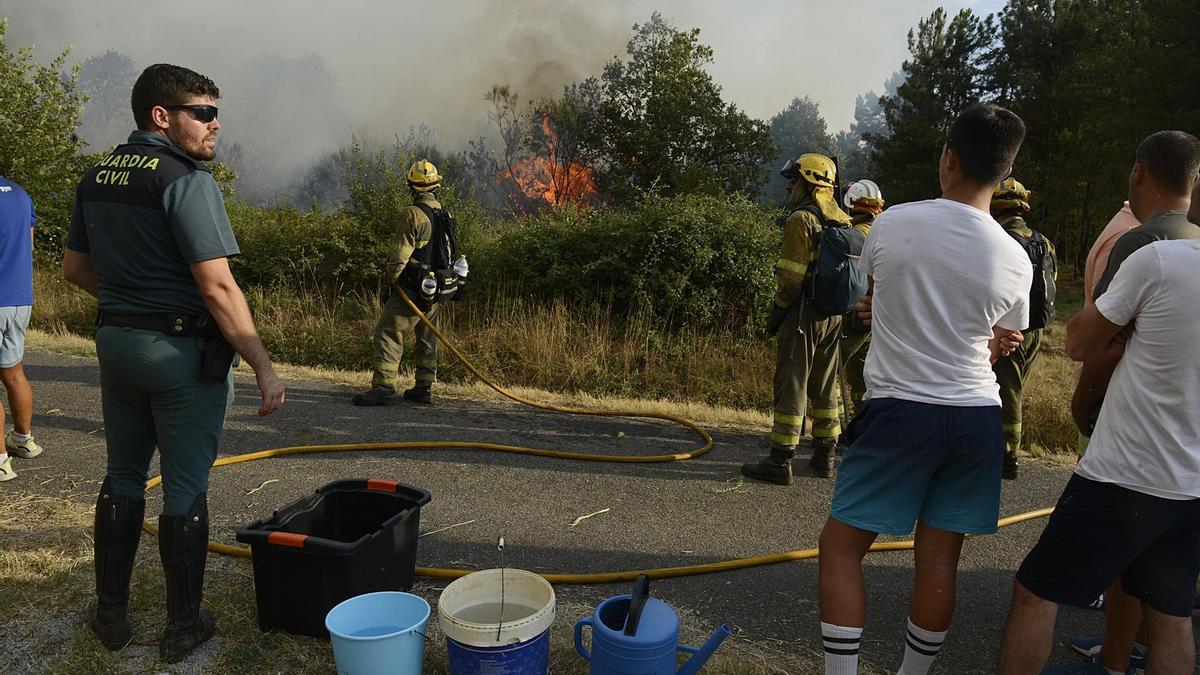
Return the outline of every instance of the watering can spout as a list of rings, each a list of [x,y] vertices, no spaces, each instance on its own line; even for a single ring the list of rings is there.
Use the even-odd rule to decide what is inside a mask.
[[[678,671],[677,675],[696,675],[726,638],[731,634],[731,628],[727,625],[721,625],[699,649],[682,645],[680,649],[694,653]]]

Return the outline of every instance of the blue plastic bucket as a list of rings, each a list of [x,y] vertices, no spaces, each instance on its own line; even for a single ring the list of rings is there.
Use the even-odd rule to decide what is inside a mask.
[[[410,593],[386,591],[356,596],[342,602],[329,611],[324,621],[331,640],[338,673],[342,675],[369,675],[374,674],[421,675],[425,643],[424,633],[430,614],[430,605],[423,599]]]
[[[454,675],[544,675],[549,671],[549,630],[554,620],[555,600],[553,588],[540,575],[516,569],[494,569],[474,573],[454,581],[443,590],[438,603],[439,623],[447,639],[450,672]],[[503,611],[501,615],[501,585],[503,583]]]

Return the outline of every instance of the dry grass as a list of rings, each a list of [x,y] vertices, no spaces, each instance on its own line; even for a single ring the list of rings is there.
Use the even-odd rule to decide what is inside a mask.
[[[449,305],[443,326],[475,364],[501,384],[526,397],[551,404],[672,414],[709,425],[763,428],[769,425],[769,405],[774,356],[772,342],[729,331],[667,330],[637,315],[616,317],[605,307],[573,308],[561,302],[538,305],[512,293],[503,297]],[[291,365],[280,368],[285,376],[363,386],[369,381],[370,340],[378,305],[376,297],[359,293],[325,295],[288,290],[251,288],[246,291],[265,343],[275,359]],[[1059,462],[1071,462],[1076,433],[1067,408],[1073,386],[1070,363],[1062,351],[1066,319],[1078,308],[1081,289],[1078,283],[1066,282],[1060,286],[1059,320],[1045,331],[1042,350],[1026,390],[1024,429],[1027,452]],[[94,355],[90,340],[95,302],[61,280],[55,270],[35,270],[36,302],[29,344],[35,348],[81,356]],[[500,397],[479,382],[443,348],[440,395],[497,401]],[[401,371],[412,373],[406,362]]]
[[[5,634],[5,649],[0,652],[0,672],[123,673],[195,672],[256,672],[329,673],[335,668],[329,641],[259,631],[252,592],[253,573],[248,561],[210,554],[205,586],[205,603],[218,619],[218,635],[181,664],[170,668],[157,659],[157,637],[166,611],[160,565],[153,537],[143,535],[132,583],[130,611],[135,628],[134,642],[117,654],[106,651],[87,629],[88,608],[94,603],[90,505],[78,498],[49,497],[6,487],[4,512],[0,512],[0,537],[5,543],[0,555],[6,582],[0,586],[0,630]],[[704,672],[723,674],[769,675],[816,671],[820,655],[791,643],[756,643],[738,634],[726,641]],[[551,635],[551,673],[587,673],[587,665],[573,650],[572,626],[576,620],[592,612],[590,607],[560,602]],[[439,632],[435,615],[429,623],[424,673],[449,674],[444,637]],[[701,621],[685,613],[683,641],[699,645],[707,636],[697,628]],[[420,581],[412,590],[435,606],[441,587]],[[81,481],[77,497],[89,495],[99,486]]]

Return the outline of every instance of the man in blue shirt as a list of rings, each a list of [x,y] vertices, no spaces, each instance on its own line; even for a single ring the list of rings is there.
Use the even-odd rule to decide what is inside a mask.
[[[16,183],[0,177],[0,380],[6,390],[14,427],[5,434],[5,447],[0,453],[0,483],[15,478],[10,455],[22,458],[32,458],[41,453],[43,449],[34,441],[31,430],[33,401],[31,388],[22,366],[25,335],[33,303],[32,271],[33,230],[36,218],[31,197]],[[4,409],[0,405],[0,425],[4,425]]]

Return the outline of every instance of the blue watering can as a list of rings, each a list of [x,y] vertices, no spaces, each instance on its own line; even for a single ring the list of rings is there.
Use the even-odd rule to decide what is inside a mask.
[[[633,594],[608,598],[595,608],[593,615],[579,620],[575,627],[575,645],[579,654],[590,663],[590,675],[675,675],[678,650],[693,654],[678,671],[678,675],[693,675],[699,671],[732,630],[726,624],[719,627],[700,648],[679,644],[678,637],[680,623],[676,612],[660,600],[649,597],[649,578],[642,574],[635,583]],[[585,649],[583,643],[583,629],[586,625],[592,628],[591,652]]]

